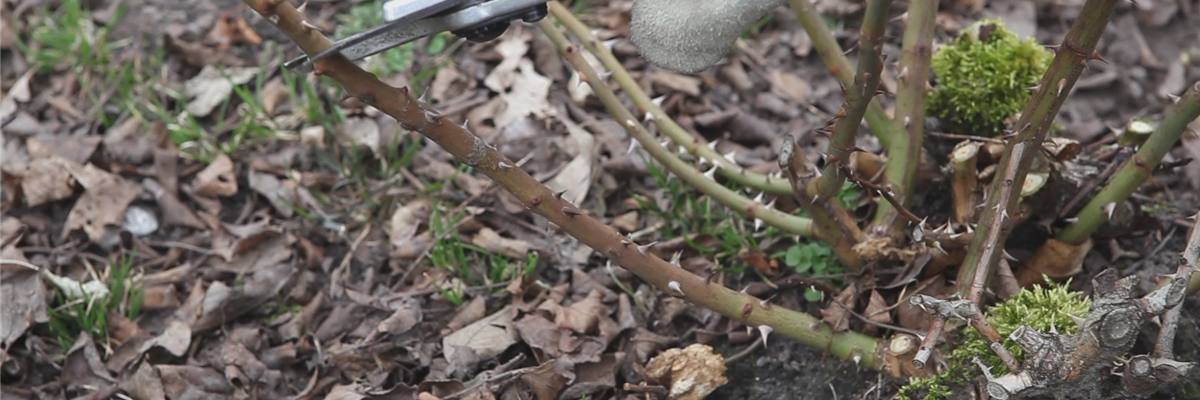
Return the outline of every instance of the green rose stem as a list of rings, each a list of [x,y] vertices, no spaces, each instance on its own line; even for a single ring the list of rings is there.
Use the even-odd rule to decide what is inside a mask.
[[[1056,55],[1014,126],[1016,130],[1008,140],[1005,152],[998,165],[996,176],[988,189],[975,237],[959,270],[956,283],[958,293],[976,304],[980,301],[992,268],[1004,252],[1003,245],[1012,227],[1010,209],[1015,210],[1020,199],[1020,190],[1034,157],[1039,151],[1061,106],[1088,62],[1100,58],[1094,49],[1110,18],[1117,0],[1088,0],[1061,44],[1056,49]]]
[[[852,332],[836,332],[812,316],[787,309],[709,282],[646,252],[645,247],[633,244],[615,230],[587,214],[549,189],[466,129],[441,115],[430,106],[415,99],[407,88],[391,87],[342,56],[336,55],[314,62],[314,73],[328,77],[342,86],[349,94],[391,116],[408,129],[417,131],[505,188],[535,213],[558,225],[563,230],[658,288],[695,304],[707,307],[721,314],[767,333],[773,330],[802,342],[827,351],[840,358],[854,360],[865,366],[877,368],[881,365],[881,348],[878,339]],[[306,54],[314,55],[331,47],[332,43],[289,3],[281,0],[244,0],[247,4],[295,42]],[[569,46],[568,54],[579,54],[573,46]]]
[[[811,0],[790,0],[790,5],[801,24],[812,41],[814,47],[830,72],[843,86],[848,87],[853,85],[856,74],[855,68],[846,57],[845,52],[837,42],[825,20],[816,9]],[[887,115],[879,101],[872,100],[867,109],[865,118],[874,135],[880,140],[884,147],[890,149],[895,133],[891,120]]]
[[[909,5],[907,26],[902,43],[903,50],[900,58],[893,132],[906,135],[904,140],[890,140],[888,149],[888,161],[885,167],[886,184],[897,196],[902,207],[911,206],[914,190],[913,186],[924,140],[926,87],[929,79],[932,50],[933,33],[938,5],[938,0],[912,0]],[[904,221],[898,218],[901,212],[889,202],[880,202],[874,221],[874,229],[868,229],[873,234],[888,232],[894,235],[903,232],[903,225],[896,223]]]
[[[792,195],[792,189],[785,179],[746,170],[708,146],[703,140],[693,135],[681,127],[677,122],[652,100],[609,49],[580,21],[565,7],[557,2],[548,2],[549,11],[590,53],[594,54],[604,67],[612,74],[612,78],[627,95],[645,119],[650,119],[668,137],[675,143],[695,156],[708,161],[719,167],[718,173],[735,183],[776,195]]]
[[[1112,204],[1124,202],[1152,173],[1168,150],[1178,142],[1182,133],[1190,122],[1200,116],[1200,81],[1197,81],[1165,115],[1162,121],[1145,142],[1114,176],[1112,180],[1075,215],[1077,220],[1059,233],[1056,238],[1071,245],[1078,245],[1086,241],[1107,218],[1107,214],[1104,210]]]

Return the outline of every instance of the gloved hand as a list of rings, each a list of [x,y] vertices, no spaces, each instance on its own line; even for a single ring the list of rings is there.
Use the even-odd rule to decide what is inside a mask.
[[[632,10],[631,39],[643,57],[656,66],[682,73],[698,73],[719,62],[728,52],[738,37],[773,9],[783,4],[786,0],[635,0]]]

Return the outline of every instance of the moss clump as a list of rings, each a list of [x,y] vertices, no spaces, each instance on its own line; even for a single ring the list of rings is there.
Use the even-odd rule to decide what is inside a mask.
[[[953,44],[941,48],[932,56],[931,63],[938,85],[928,99],[927,111],[956,133],[990,137],[996,135],[1003,127],[1004,120],[1018,113],[1031,96],[1030,87],[1036,86],[1053,58],[1053,54],[1031,39],[1022,40],[1014,33],[1006,29],[999,20],[989,19],[977,22],[963,31]]]
[[[985,315],[990,324],[995,328],[1002,338],[1006,338],[1020,326],[1025,325],[1040,331],[1049,331],[1053,329],[1062,334],[1078,333],[1079,328],[1070,316],[1087,317],[1091,304],[1090,299],[1079,292],[1069,291],[1066,285],[1051,285],[1022,290],[1011,298],[990,308]],[[913,381],[901,389],[899,398],[906,399],[918,392],[924,393],[924,399],[940,399],[950,395],[950,386],[963,383],[972,377],[979,376],[980,372],[972,361],[976,357],[991,369],[992,374],[998,376],[1010,372],[1000,359],[989,349],[986,339],[972,328],[965,328],[965,337],[960,345],[951,352],[947,359],[948,368],[940,374],[927,378]],[[1013,342],[1005,341],[1004,346],[1019,362],[1025,359],[1025,351]]]

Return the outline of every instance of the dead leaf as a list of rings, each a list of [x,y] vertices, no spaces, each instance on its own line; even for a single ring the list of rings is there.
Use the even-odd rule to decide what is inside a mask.
[[[526,258],[530,249],[530,245],[527,241],[502,237],[496,232],[489,228],[485,227],[480,229],[478,233],[471,238],[471,243],[494,253],[500,253],[510,258],[517,259],[521,259]]]
[[[743,249],[737,254],[741,259],[756,270],[768,276],[775,276],[779,274],[780,270],[780,266],[778,260],[772,258],[767,254],[757,250]]]
[[[284,83],[281,77],[275,77],[266,83],[263,87],[260,93],[261,103],[263,109],[268,116],[275,116],[279,106],[283,104],[289,99],[290,93],[287,87]]]
[[[157,336],[143,343],[139,353],[144,353],[156,348],[161,348],[174,357],[185,357],[191,344],[192,332],[186,323],[178,320],[172,320],[164,331]]]
[[[555,400],[560,398],[559,394],[567,383],[567,379],[563,376],[555,371],[554,365],[555,361],[551,360],[541,364],[534,368],[530,369],[525,373],[520,376],[521,382],[525,384],[538,400]]]
[[[580,363],[575,365],[576,377],[572,384],[562,393],[561,397],[569,399],[578,398],[591,398],[591,395],[610,391],[616,387],[616,379],[625,353],[618,352],[611,354],[605,354],[596,362]]]
[[[545,184],[557,192],[565,191],[563,198],[574,204],[582,204],[587,195],[592,182],[592,167],[594,163],[595,147],[595,138],[589,132],[566,117],[558,118],[565,125],[570,136],[570,142],[574,143],[574,158],[551,180]]]
[[[358,146],[362,146],[371,150],[372,154],[381,155],[380,151],[381,145],[381,132],[378,124],[373,118],[359,117],[348,118],[337,125],[335,132],[340,142],[344,145],[353,147]]]
[[[279,215],[285,218],[290,218],[294,215],[295,211],[292,207],[298,204],[295,193],[296,187],[295,183],[289,179],[285,180],[281,180],[274,175],[269,173],[254,171],[253,170],[248,173],[248,185],[256,192],[265,197]]]
[[[190,79],[185,85],[185,94],[191,99],[187,104],[186,110],[195,117],[205,117],[209,115],[220,105],[226,101],[233,92],[235,86],[245,84],[259,74],[260,70],[256,67],[243,67],[225,68],[207,65],[201,71],[198,75]]]
[[[501,354],[517,341],[516,330],[513,323],[513,310],[511,306],[507,306],[486,317],[477,321],[445,337],[442,341],[442,346],[445,358],[451,365],[450,373],[459,371],[472,372],[478,362],[492,359]]]
[[[721,386],[728,382],[725,376],[726,367],[722,356],[714,353],[712,347],[697,343],[682,349],[669,349],[651,360],[646,366],[646,375],[648,379],[670,387],[668,397],[675,400],[701,400]]]
[[[854,304],[854,300],[857,295],[857,288],[852,284],[846,286],[831,302],[829,306],[819,310],[822,316],[822,320],[830,325],[835,332],[841,332],[849,329],[849,323],[851,316],[852,308]]]
[[[126,213],[129,205],[142,194],[141,186],[117,176],[113,175],[111,179],[105,179],[88,186],[87,190],[81,195],[68,215],[63,231],[63,238],[72,232],[82,229],[93,243],[107,243],[116,239],[114,227],[124,226]],[[80,175],[75,175],[78,180]]]
[[[769,77],[771,84],[771,91],[780,96],[795,102],[804,103],[812,90],[811,85],[804,79],[794,73],[776,69],[771,71]]]
[[[494,67],[484,79],[484,86],[496,93],[506,93],[509,87],[513,86],[516,79],[516,71],[529,48],[528,42],[519,35],[508,35],[494,46],[494,50],[499,53],[502,59],[500,63]],[[498,129],[503,125],[497,124]]]
[[[224,51],[234,44],[243,43],[257,45],[261,43],[262,39],[238,13],[234,11],[227,11],[219,17],[213,27],[205,36],[205,43],[216,48],[219,51]]]
[[[82,331],[67,354],[62,366],[62,378],[64,382],[76,387],[101,387],[106,386],[114,382],[102,360],[90,333]]]
[[[281,290],[290,283],[297,269],[290,263],[279,263],[272,265],[256,265],[253,271],[249,274],[235,287],[231,287],[220,281],[215,282],[205,291],[199,310],[192,310],[185,306],[175,314],[190,322],[192,332],[199,332],[214,328],[255,309],[262,304],[278,295]]]
[[[607,315],[607,311],[602,302],[603,292],[592,290],[584,300],[576,302],[567,307],[560,307],[555,313],[555,323],[561,328],[565,328],[581,334],[594,333],[601,317]],[[553,303],[547,302],[544,305]]]
[[[234,195],[238,192],[238,185],[232,160],[226,154],[221,154],[204,169],[199,172],[194,179],[192,185],[196,194],[210,197],[217,196],[226,197]]]
[[[37,271],[4,263],[0,268],[0,317],[0,341],[6,354],[13,343],[19,339],[31,325],[49,322],[49,316],[46,310],[46,291]],[[7,260],[27,261],[21,252],[12,247],[7,247],[0,251],[0,257]]]
[[[411,201],[406,204],[399,205],[390,218],[390,222],[386,230],[393,249],[399,249],[404,247],[410,243],[419,230],[420,226],[427,221],[432,210],[433,205],[432,200],[426,197],[421,197]]]
[[[165,394],[171,399],[197,399],[232,398],[235,389],[227,380],[223,374],[211,368],[189,365],[164,365],[155,366],[159,373]]]
[[[406,333],[411,330],[419,323],[423,320],[423,314],[420,302],[418,299],[406,296],[389,304],[393,311],[391,315],[378,324],[376,328],[378,332],[384,332],[390,335],[400,335]]]
[[[137,369],[129,372],[128,375],[123,374],[122,378],[119,383],[119,387],[134,399],[141,400],[166,400],[166,395],[163,385],[162,379],[155,367],[148,362],[144,361],[140,362]]]
[[[249,64],[247,62],[230,53],[221,51],[204,45],[200,43],[189,42],[170,35],[165,35],[164,41],[168,48],[173,52],[182,56],[183,60],[190,66],[199,68],[209,66],[213,64],[234,67],[241,67]]]
[[[41,134],[30,138],[25,141],[30,156],[36,159],[41,158],[57,157],[71,161],[78,164],[86,163],[92,156],[103,137],[96,135],[74,135],[70,136],[60,135]]]
[[[75,182],[70,171],[74,169],[81,169],[82,166],[60,158],[53,157],[33,160],[26,164],[21,165],[5,166],[3,172],[14,177],[18,181],[27,206],[33,207],[53,201],[64,199],[74,195],[74,186]]]
[[[442,332],[446,334],[456,331],[467,325],[477,321],[485,316],[486,310],[486,296],[477,296],[466,305],[461,307],[452,319],[448,322]]]
[[[496,128],[503,129],[516,120],[529,116],[544,117],[554,112],[548,101],[550,87],[552,83],[551,79],[538,73],[530,60],[526,59],[521,59],[518,64],[520,74],[515,76],[513,80],[511,90],[501,93],[499,97],[503,99],[504,108],[493,118]]]
[[[699,96],[701,93],[701,85],[702,81],[698,78],[668,71],[656,70],[651,73],[651,81],[656,85],[661,86],[667,89],[687,94],[691,96]]]
[[[880,324],[889,325],[892,321],[890,313],[890,309],[886,301],[877,290],[872,290],[868,303],[864,311],[863,315],[869,320]],[[864,328],[864,332],[871,334],[878,332],[879,326],[869,324]]]

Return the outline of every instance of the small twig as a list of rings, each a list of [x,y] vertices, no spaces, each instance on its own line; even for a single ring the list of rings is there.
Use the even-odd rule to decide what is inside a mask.
[[[756,350],[762,345],[763,340],[751,340],[750,344],[746,348],[731,356],[725,359],[725,364],[728,366],[735,364],[739,360],[754,352]]]
[[[921,224],[924,220],[914,214],[903,205],[900,200],[896,198],[891,190],[875,184],[870,181],[859,176],[847,166],[843,165],[842,170],[846,175],[847,179],[851,180],[856,184],[869,190],[874,192],[885,199],[899,215],[904,217],[909,221],[916,224]]]
[[[1172,285],[1176,282],[1182,282],[1177,286],[1181,292],[1186,290],[1187,283],[1191,280],[1197,266],[1197,262],[1200,257],[1200,228],[1193,228],[1188,237],[1188,241],[1180,258],[1175,274],[1172,278]],[[1162,327],[1159,334],[1154,353],[1157,358],[1164,359],[1174,359],[1173,346],[1184,302],[1180,299],[1179,303],[1166,311],[1162,318]],[[1200,218],[1199,212],[1192,219]],[[1183,296],[1182,292],[1179,297]]]

